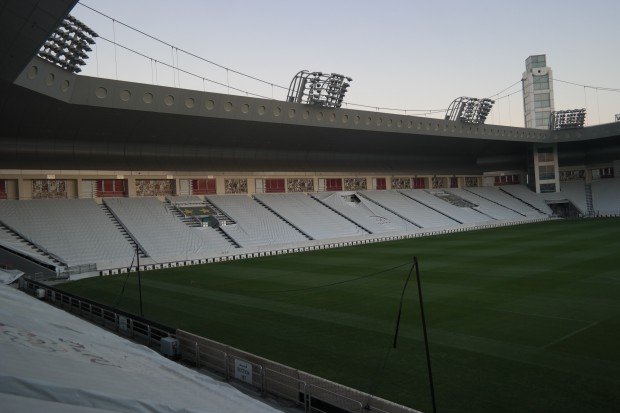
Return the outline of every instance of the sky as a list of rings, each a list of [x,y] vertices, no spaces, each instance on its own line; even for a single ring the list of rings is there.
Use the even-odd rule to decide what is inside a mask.
[[[445,109],[458,97],[494,98],[496,102],[486,123],[522,127],[524,122],[521,83],[526,57],[545,53],[554,78],[555,110],[587,108],[586,125],[610,123],[620,111],[620,56],[618,52],[620,0],[591,0],[587,2],[570,0],[426,0],[334,0],[327,2],[287,0],[176,0],[82,0],[70,13],[96,31],[100,36],[81,74],[85,75],[215,92],[255,96],[285,100],[286,90],[296,73],[303,70],[342,74],[353,79],[344,100],[347,108],[443,118]]]

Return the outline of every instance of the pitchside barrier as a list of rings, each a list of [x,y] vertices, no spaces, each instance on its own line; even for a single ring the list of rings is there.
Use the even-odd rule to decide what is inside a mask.
[[[306,413],[328,413],[334,411],[356,413],[420,413],[415,410],[330,381],[200,336],[158,324],[149,320],[60,291],[50,286],[34,280],[22,277],[18,280],[20,289],[46,302],[109,330],[160,351],[164,353],[164,345],[173,340],[176,344],[174,357],[205,371],[218,375],[225,380],[246,386],[265,396],[271,395],[296,405]]]
[[[307,373],[226,345],[182,330],[177,330],[176,337],[179,341],[180,354],[182,359],[200,369],[204,369],[221,376],[227,380],[245,383],[265,395],[271,394],[304,408],[306,412],[327,412],[336,410],[344,412],[411,413],[417,412],[416,410],[400,405]]]
[[[388,235],[373,235],[352,237],[344,239],[336,239],[308,241],[297,246],[284,248],[275,246],[267,246],[251,249],[252,248],[243,249],[236,254],[222,255],[198,259],[167,262],[139,266],[140,271],[148,271],[158,269],[172,268],[253,258],[336,248],[400,240],[428,236],[448,234],[469,231],[502,227],[546,221],[555,218],[544,217],[524,220],[493,222],[488,224],[452,226],[444,228],[422,229],[411,232]],[[126,267],[101,270],[97,273],[102,276],[122,274],[136,271],[136,267]]]

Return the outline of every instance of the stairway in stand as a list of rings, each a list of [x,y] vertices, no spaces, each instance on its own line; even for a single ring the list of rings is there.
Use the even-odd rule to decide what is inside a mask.
[[[587,214],[590,216],[594,215],[593,199],[592,194],[592,188],[590,183],[585,184],[585,190],[587,209]]]
[[[120,223],[116,217],[108,207],[105,203],[100,204],[102,209],[108,218],[112,221],[115,226],[123,236],[129,243],[132,246],[134,250],[138,250],[138,254],[140,258],[144,258],[149,257],[136,242],[121,223]]]

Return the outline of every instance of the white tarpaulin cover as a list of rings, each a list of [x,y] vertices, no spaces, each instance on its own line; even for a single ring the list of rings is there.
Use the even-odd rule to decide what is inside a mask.
[[[19,270],[12,270],[0,269],[0,284],[9,284],[13,282],[23,275],[25,273]]]
[[[275,413],[280,411],[244,394],[227,384],[193,371],[169,360],[148,348],[126,340],[6,285],[0,285],[0,410],[4,412],[39,412],[56,413],[91,412],[95,413],[110,412],[144,413],[243,412]]]

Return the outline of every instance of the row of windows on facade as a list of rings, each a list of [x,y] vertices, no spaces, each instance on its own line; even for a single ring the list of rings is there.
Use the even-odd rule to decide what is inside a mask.
[[[539,112],[535,112],[535,125],[538,126],[548,126],[551,113],[550,111],[541,111]]]
[[[541,68],[546,66],[546,55],[533,55],[535,56],[530,56],[526,61],[526,68],[529,70],[533,68]]]
[[[542,180],[551,180],[555,179],[555,166],[553,165],[543,165],[539,166],[539,179]]]
[[[553,162],[554,160],[554,151],[553,147],[542,147],[537,149],[538,157],[538,161],[541,162]]]
[[[550,93],[537,93],[539,94],[534,94],[534,107],[535,109],[546,108],[550,108],[551,106],[551,100]],[[531,110],[531,104],[528,100],[525,103],[525,110],[527,111]]]
[[[578,170],[568,170],[560,171],[560,180],[563,181],[586,180],[586,171],[582,169]],[[592,179],[594,180],[611,178],[615,177],[614,167],[606,167],[602,168],[591,169]]]
[[[296,192],[315,192],[314,178],[263,178],[255,180],[257,192],[273,193]],[[368,188],[367,178],[320,178],[318,191],[350,191],[371,189],[378,190],[387,190],[387,178],[372,178],[372,188]],[[82,180],[82,197],[124,197],[128,195],[128,182],[124,179],[103,179],[101,180]],[[458,188],[460,179],[456,177],[433,177],[429,178],[413,177],[392,177],[390,181],[392,189]],[[169,196],[177,194],[176,181],[172,179],[136,179],[135,184],[135,196]],[[36,179],[31,181],[32,189],[32,198],[39,199],[68,198],[67,180],[57,179]],[[191,179],[180,181],[180,195],[203,195],[216,194],[216,179]],[[224,180],[224,194],[248,194],[248,180],[244,178]],[[494,184],[501,185],[509,183],[519,183],[518,176],[497,176]],[[465,187],[479,187],[479,177],[465,177],[464,182]],[[0,180],[0,199],[7,199],[7,180]]]
[[[535,126],[545,126],[545,127],[549,126],[550,117],[551,115],[551,111],[549,110],[545,110],[541,111],[538,111],[534,113],[534,120]],[[526,107],[526,116],[531,116]]]
[[[547,90],[550,88],[549,85],[549,76],[547,75],[542,75],[538,76],[534,76],[533,79],[533,89],[536,90]]]
[[[310,178],[288,178],[284,187],[285,178],[275,178],[271,179],[260,179],[261,184],[256,186],[262,189],[258,192],[273,193],[296,192],[314,192],[314,180]],[[32,198],[39,199],[67,198],[67,180],[32,180]],[[168,196],[176,194],[175,180],[136,180],[136,196]],[[319,191],[367,190],[366,178],[327,178],[319,180]],[[119,179],[99,180],[87,182],[98,189],[93,195],[97,197],[127,197],[127,181]],[[203,195],[216,194],[215,179],[194,179],[187,181],[190,188],[189,195]],[[427,189],[427,178],[400,178],[396,177],[391,179],[391,189]],[[498,186],[502,185],[521,184],[520,174],[486,177],[483,184]],[[248,194],[247,179],[227,179],[225,183],[225,194]],[[458,188],[458,177],[433,177],[428,180],[429,188]],[[576,170],[560,171],[560,181],[585,180],[585,170]],[[555,180],[555,165],[539,165],[539,180]],[[615,173],[613,167],[591,169],[593,179],[615,178]],[[373,190],[387,190],[386,178],[373,178]],[[552,159],[552,148],[542,148],[538,158],[543,161]],[[466,177],[464,181],[465,187],[476,187],[480,184],[478,177]],[[0,180],[0,199],[7,199],[7,180]]]
[[[546,108],[551,106],[551,104],[550,93],[539,93],[534,95],[534,104],[535,108]]]
[[[585,180],[586,177],[585,170],[568,170],[568,171],[559,171],[559,180],[564,181]],[[591,170],[593,180],[612,178],[615,177],[614,167],[606,167],[604,168],[597,168]],[[539,166],[539,180],[548,180],[555,179],[555,173],[554,166],[550,165],[545,165],[543,166]]]

